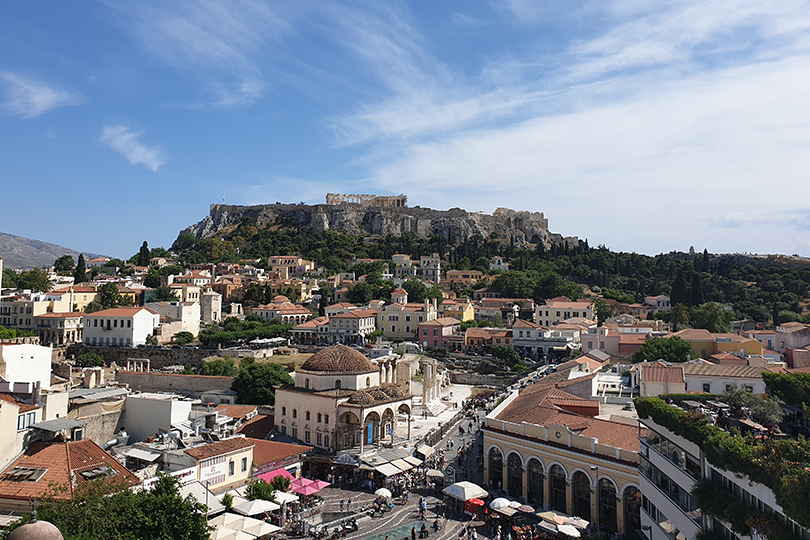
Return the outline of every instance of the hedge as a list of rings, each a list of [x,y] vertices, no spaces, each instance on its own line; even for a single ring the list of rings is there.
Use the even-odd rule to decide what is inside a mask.
[[[810,472],[807,465],[810,461],[810,442],[801,437],[797,440],[770,440],[758,441],[750,436],[746,437],[729,433],[710,423],[706,415],[690,413],[669,405],[658,397],[639,397],[634,402],[640,419],[647,418],[700,446],[706,459],[714,466],[751,479],[770,488],[787,516],[805,527],[810,527]]]

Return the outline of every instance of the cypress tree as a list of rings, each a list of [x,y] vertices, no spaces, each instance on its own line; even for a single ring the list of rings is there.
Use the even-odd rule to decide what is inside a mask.
[[[87,274],[85,259],[83,254],[79,254],[78,260],[75,271],[74,276],[74,283],[80,283],[86,281],[86,272]]]
[[[150,251],[148,245],[145,240],[139,250],[138,262],[138,266],[144,267],[149,265],[150,257]]]
[[[700,305],[704,303],[704,298],[703,296],[701,279],[699,274],[695,273],[692,278],[691,287],[691,293],[690,295],[691,305],[695,306]]]
[[[679,269],[672,287],[671,296],[670,294],[671,304],[674,306],[678,304],[686,302],[685,281],[682,269]]]

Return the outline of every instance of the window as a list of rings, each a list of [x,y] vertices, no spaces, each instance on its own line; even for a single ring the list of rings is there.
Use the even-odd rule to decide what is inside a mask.
[[[711,393],[711,387],[710,383],[703,383],[702,386],[703,392],[706,393]]]
[[[726,384],[725,386],[725,390],[726,392],[730,392],[732,389],[732,385],[730,384]]]
[[[370,387],[370,377],[367,377],[366,380],[366,386],[369,387]]]
[[[335,382],[335,388],[337,389],[341,389],[342,387],[342,381],[339,379],[338,378]]]
[[[305,415],[306,421],[310,421],[310,416],[311,418],[310,411],[306,411]]]
[[[745,388],[748,392],[752,392],[754,391],[753,386],[747,385],[746,384]]]
[[[297,409],[293,409],[292,414],[292,418],[297,418]]]
[[[287,433],[286,427],[285,425],[281,425],[281,430],[282,434],[286,435]]]
[[[241,457],[241,472],[246,472],[247,470],[247,461],[248,463],[247,457],[243,457],[242,459]]]
[[[297,439],[298,437],[298,431],[297,427],[292,427],[292,437]]]
[[[410,322],[411,318],[411,315],[406,315],[405,317],[405,321],[408,322]]]
[[[324,442],[323,444],[325,447],[329,447],[329,437],[328,435],[324,435]]]
[[[310,379],[308,378],[306,378],[305,383],[305,387],[307,390],[310,386]]]
[[[327,413],[324,418],[324,422],[325,424],[329,424],[329,416]]]
[[[427,337],[426,336],[428,335],[428,331],[427,329],[423,329],[423,336]]]
[[[434,329],[433,332],[433,336],[436,337],[439,335],[438,330],[439,329]]]
[[[286,416],[286,407],[282,407],[282,416]]]
[[[305,433],[305,442],[309,444],[310,442],[311,444],[311,432],[308,430],[306,430]]]
[[[131,320],[127,320],[127,328],[131,328]]]
[[[229,476],[233,476],[235,473],[235,464],[233,460],[230,460],[228,466],[228,474]]]
[[[318,413],[317,416],[317,422],[320,423],[322,422],[322,417],[321,413]]]
[[[117,328],[117,322],[119,321],[114,319],[113,322],[113,327],[116,328]]]
[[[316,444],[319,446],[323,445],[322,444],[322,438],[323,438],[321,433],[317,433],[316,436]]]

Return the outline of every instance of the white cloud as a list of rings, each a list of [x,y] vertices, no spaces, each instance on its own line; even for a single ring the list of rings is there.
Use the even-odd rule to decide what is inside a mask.
[[[0,72],[0,85],[5,91],[5,100],[0,103],[0,108],[4,109],[9,114],[30,118],[35,117],[55,108],[81,104],[86,100],[79,94],[49,85],[44,82],[24,77],[18,74],[7,72]]]
[[[191,3],[174,3],[156,2],[134,5],[115,3],[109,5],[123,16],[122,25],[135,36],[150,53],[168,65],[182,71],[190,71],[202,80],[207,90],[213,97],[213,105],[228,107],[250,105],[262,96],[267,86],[258,59],[259,53],[288,29],[287,23],[275,15],[267,5],[259,2],[219,2],[204,0]]]
[[[160,166],[166,162],[161,147],[149,147],[141,143],[139,139],[143,132],[131,132],[129,127],[121,125],[104,127],[100,142],[119,153],[124,157],[132,164],[143,164],[156,173]]]

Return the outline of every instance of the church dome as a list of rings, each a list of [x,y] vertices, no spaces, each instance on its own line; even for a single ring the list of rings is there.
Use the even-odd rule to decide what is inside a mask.
[[[289,303],[290,299],[287,297],[283,295],[277,295],[272,299],[272,303],[285,303],[285,302]]]
[[[32,521],[13,530],[8,536],[8,540],[63,540],[63,536],[56,526],[46,521]]]
[[[299,368],[304,371],[335,373],[365,373],[378,371],[378,368],[366,357],[361,352],[346,346],[338,344],[319,351],[312,356]]]

